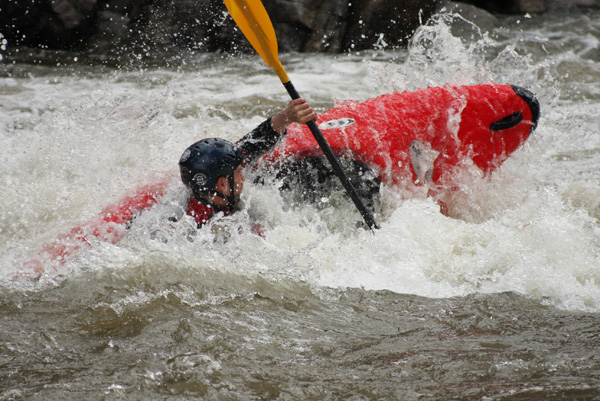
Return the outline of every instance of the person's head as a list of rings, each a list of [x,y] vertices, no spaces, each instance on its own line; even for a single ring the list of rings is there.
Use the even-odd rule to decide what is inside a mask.
[[[222,207],[233,207],[238,202],[244,177],[241,173],[241,165],[243,161],[242,152],[232,143],[223,139],[209,138],[198,141],[185,150],[180,159],[179,164],[182,181],[193,193],[197,200],[208,201]]]

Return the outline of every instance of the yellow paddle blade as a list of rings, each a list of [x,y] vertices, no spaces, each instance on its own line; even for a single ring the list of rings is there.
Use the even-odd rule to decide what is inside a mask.
[[[278,50],[277,39],[270,19],[263,5],[260,0],[223,0],[230,14],[242,32],[264,61],[276,71],[282,83],[286,83],[290,81],[278,58]]]

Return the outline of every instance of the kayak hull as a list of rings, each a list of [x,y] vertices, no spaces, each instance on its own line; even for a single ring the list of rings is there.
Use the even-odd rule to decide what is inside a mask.
[[[465,165],[473,165],[487,174],[499,167],[511,154],[523,145],[536,125],[539,117],[539,105],[531,93],[521,88],[505,85],[448,86],[432,87],[411,92],[386,94],[363,102],[346,101],[320,115],[317,122],[332,151],[338,156],[358,161],[376,172],[381,182],[387,185],[397,185],[405,181],[431,181],[439,186],[450,184],[458,168]],[[292,125],[288,130],[286,138],[261,161],[266,166],[323,155],[307,126]]]

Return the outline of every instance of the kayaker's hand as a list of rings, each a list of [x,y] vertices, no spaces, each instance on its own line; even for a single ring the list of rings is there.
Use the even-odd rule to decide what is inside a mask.
[[[291,101],[286,108],[276,115],[271,120],[271,125],[276,132],[283,133],[289,124],[294,123],[304,124],[317,118],[317,114],[305,99],[300,98]]]

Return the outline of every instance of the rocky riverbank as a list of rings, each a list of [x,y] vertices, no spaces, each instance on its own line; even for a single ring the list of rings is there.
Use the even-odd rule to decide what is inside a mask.
[[[155,2],[146,0],[43,0],[32,2],[13,2],[0,6],[0,31],[6,47],[26,46],[31,48],[77,50],[92,54],[114,55],[163,53],[185,49],[207,52],[249,51],[249,46],[227,13],[222,0],[180,0]],[[461,4],[444,0],[309,0],[273,0],[264,2],[274,25],[281,51],[318,52],[334,53],[364,49],[403,46],[416,28],[441,8]],[[484,16],[494,13],[538,13],[562,7],[600,7],[600,0],[471,0],[462,8]]]

